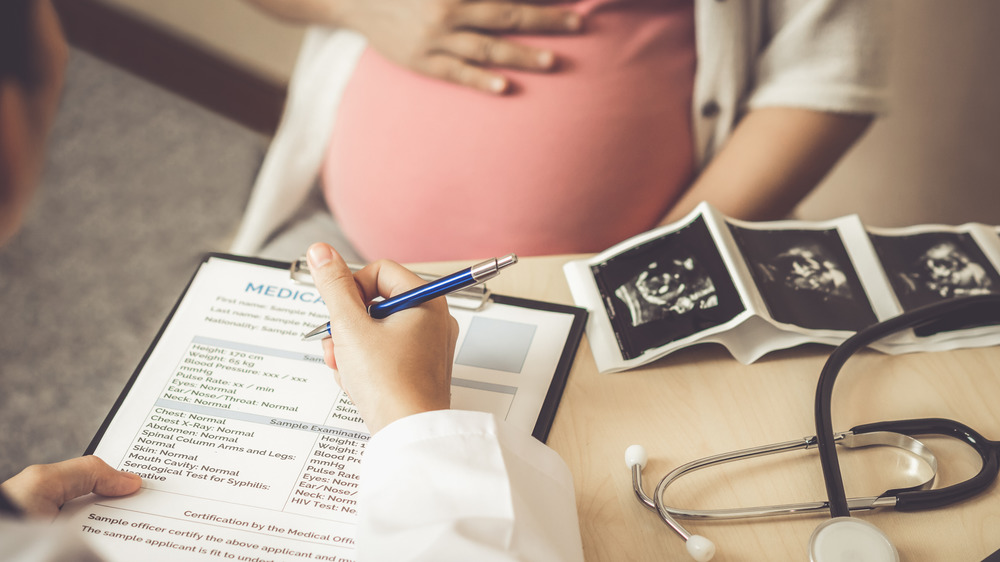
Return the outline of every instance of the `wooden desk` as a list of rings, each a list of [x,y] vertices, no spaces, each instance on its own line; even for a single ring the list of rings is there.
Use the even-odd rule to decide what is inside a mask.
[[[749,367],[736,362],[721,346],[708,345],[686,349],[639,369],[613,374],[598,374],[586,337],[579,349],[548,442],[565,460],[574,474],[583,543],[587,561],[690,560],[679,537],[634,498],[630,473],[623,461],[627,445],[643,444],[651,455],[643,479],[649,494],[663,475],[680,464],[713,454],[813,435],[813,402],[816,381],[830,348],[817,345],[772,353]],[[846,365],[834,393],[834,426],[839,430],[874,421],[923,417],[946,417],[965,423],[989,438],[1000,439],[1000,347],[890,357],[873,352],[861,354]],[[680,479],[667,495],[670,504],[686,507],[730,507],[826,499],[821,471],[815,452],[797,452],[714,468]],[[920,513],[873,512],[860,516],[880,527],[895,543],[903,561],[979,561],[1000,547],[1000,498],[995,484],[988,492],[949,508]],[[711,538],[717,545],[716,561],[807,561],[806,545],[814,528],[824,519],[818,515],[711,523],[682,520],[690,532]],[[494,292],[569,304],[573,303],[560,266],[571,257],[529,258],[487,284]],[[900,479],[902,456],[883,449],[840,454],[848,495],[873,495],[908,482]],[[942,439],[925,439],[939,459],[939,486],[963,479],[979,470],[979,458],[973,452]],[[443,274],[456,270],[456,263],[415,265],[416,270]]]

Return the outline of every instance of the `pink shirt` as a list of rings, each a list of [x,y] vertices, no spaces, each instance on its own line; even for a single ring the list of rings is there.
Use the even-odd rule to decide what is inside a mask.
[[[515,36],[516,41],[553,50],[562,63],[560,72],[549,74],[502,70],[516,86],[515,94],[497,97],[425,77],[396,66],[369,49],[362,56],[343,97],[322,174],[327,201],[348,237],[365,258],[388,258],[403,262],[488,258],[513,252],[522,255],[595,252],[657,225],[691,179],[693,164],[690,111],[695,63],[693,7],[692,0],[584,0],[570,5],[586,15],[584,33],[571,36]]]

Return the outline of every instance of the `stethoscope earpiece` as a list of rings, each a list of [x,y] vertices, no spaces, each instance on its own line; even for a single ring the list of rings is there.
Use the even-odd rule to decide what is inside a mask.
[[[701,535],[691,535],[686,541],[685,546],[690,556],[697,562],[708,562],[713,558],[716,552],[716,547],[713,542]]]
[[[843,562],[849,560],[855,562],[899,562],[899,556],[895,547],[878,527],[864,520],[848,517],[835,517],[825,521],[816,528],[810,538],[808,546],[810,562]]]
[[[684,539],[687,552],[697,562],[709,562],[714,556],[716,552],[716,547],[712,541],[700,535],[692,535],[671,516],[660,508],[657,502],[647,496],[642,489],[641,480],[641,471],[645,468],[648,461],[648,454],[644,447],[636,444],[628,447],[625,452],[625,461],[633,476],[633,484],[635,492],[640,501],[648,508],[659,512],[661,519]]]
[[[627,467],[630,469],[634,466],[638,465],[640,469],[644,469],[648,461],[648,454],[644,447],[636,444],[628,447],[625,452],[625,459]]]

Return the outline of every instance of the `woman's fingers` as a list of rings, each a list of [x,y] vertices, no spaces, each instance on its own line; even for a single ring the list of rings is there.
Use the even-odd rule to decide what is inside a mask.
[[[463,28],[494,32],[517,33],[572,33],[580,30],[582,22],[580,15],[566,8],[550,6],[538,6],[522,3],[484,1],[464,3],[454,11],[450,22],[453,28]]]
[[[448,35],[439,40],[437,46],[439,50],[480,66],[493,67],[501,67],[532,71],[544,71],[552,69],[555,64],[555,54],[548,50],[534,48],[490,35],[472,32],[457,32]]]
[[[447,54],[438,54],[427,57],[423,62],[422,68],[418,70],[431,77],[440,79],[460,85],[470,87],[485,92],[495,94],[504,94],[510,86],[505,77],[497,73],[488,71],[453,55]]]
[[[443,80],[485,92],[501,94],[511,91],[509,80],[495,70],[508,69],[542,72],[556,70],[557,58],[553,51],[523,45],[508,35],[527,34],[538,36],[571,34],[582,30],[584,17],[570,9],[560,0],[385,0],[358,1],[356,8],[350,11],[342,24],[365,35],[371,47],[392,62],[429,77]]]
[[[456,32],[438,40],[433,54],[426,57],[419,71],[430,76],[493,94],[503,94],[509,90],[508,79],[492,68],[505,68],[528,71],[544,72],[556,69],[557,57],[552,51],[534,48],[490,35],[472,32]]]
[[[462,3],[455,8],[448,22],[451,32],[441,35],[431,46],[433,52],[424,59],[421,71],[427,75],[489,93],[502,94],[509,90],[509,81],[491,68],[503,68],[541,72],[553,70],[557,63],[556,55],[550,50],[531,47],[503,37],[498,37],[495,33],[511,33],[558,34],[578,32],[583,23],[579,14],[562,7],[536,5],[520,2],[501,2],[484,1]]]

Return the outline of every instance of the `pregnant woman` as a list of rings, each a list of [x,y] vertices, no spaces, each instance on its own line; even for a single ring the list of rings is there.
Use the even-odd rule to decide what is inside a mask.
[[[479,258],[516,251],[520,255],[594,252],[663,223],[678,219],[704,199],[730,216],[751,220],[783,217],[815,186],[884,107],[884,0],[580,0],[568,3],[466,0],[254,0],[278,16],[321,25],[308,38],[291,88],[289,108],[262,172],[234,251],[253,254],[296,211],[317,174],[329,209],[327,232],[289,229],[283,235],[293,259],[313,238],[333,240],[342,232],[361,260],[383,257],[405,262]]]

